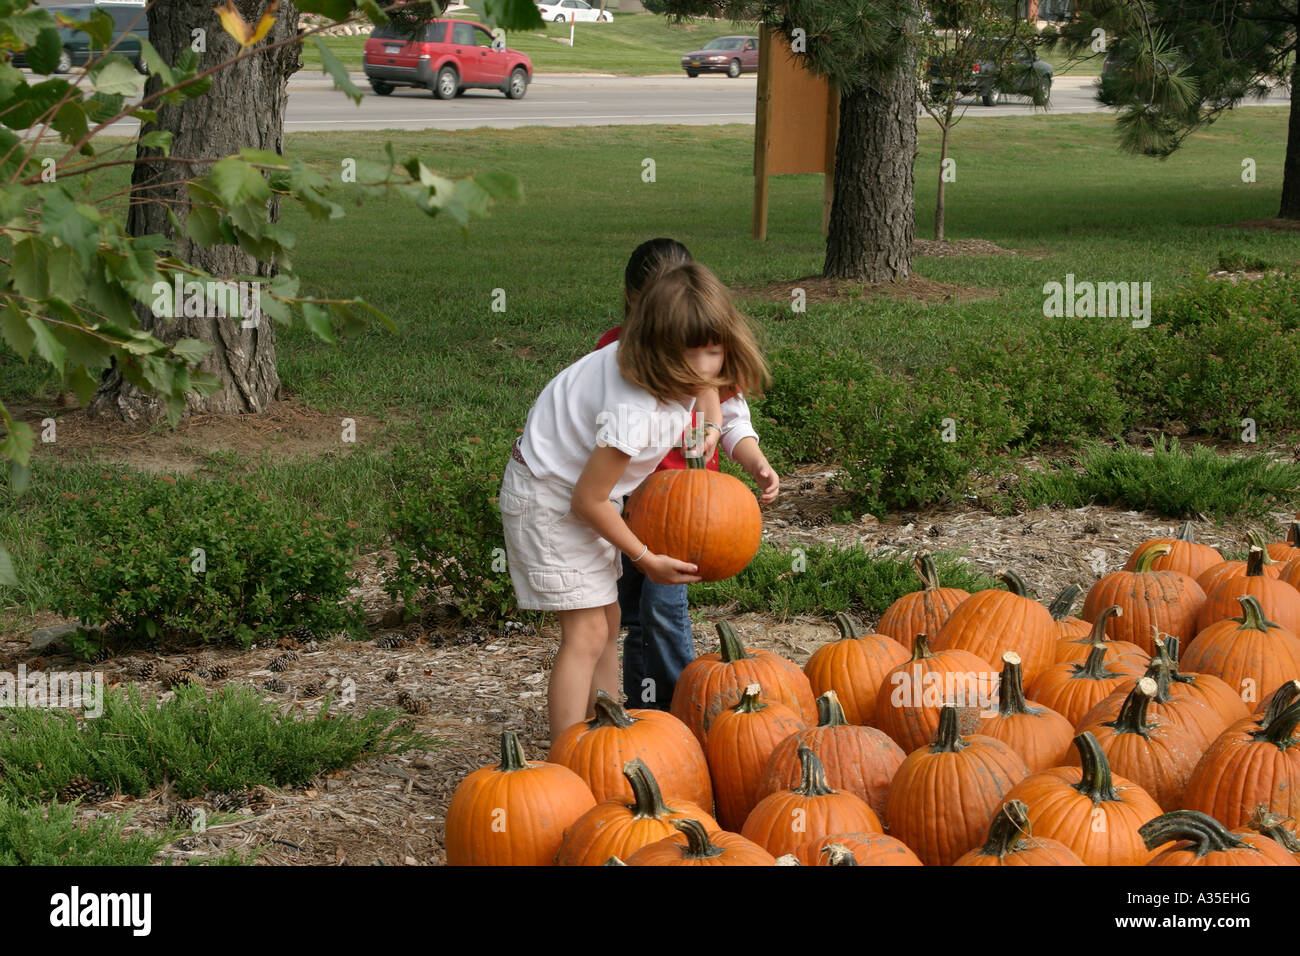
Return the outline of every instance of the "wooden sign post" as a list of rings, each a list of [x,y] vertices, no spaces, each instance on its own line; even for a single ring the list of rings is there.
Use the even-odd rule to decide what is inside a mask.
[[[839,96],[834,84],[806,69],[785,38],[779,31],[763,26],[761,30],[757,87],[754,164],[755,190],[753,213],[753,238],[766,239],[768,203],[768,177],[781,174],[822,173],[824,177],[822,232],[827,233],[834,183],[834,166],[839,114]]]

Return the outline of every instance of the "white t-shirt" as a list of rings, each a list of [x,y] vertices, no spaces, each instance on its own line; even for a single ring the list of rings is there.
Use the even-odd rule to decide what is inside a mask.
[[[597,444],[610,445],[631,456],[630,462],[608,497],[620,501],[652,473],[690,424],[694,396],[685,403],[664,402],[622,377],[617,360],[617,341],[586,355],[562,371],[547,384],[528,413],[519,447],[529,469],[537,477],[574,487]]]

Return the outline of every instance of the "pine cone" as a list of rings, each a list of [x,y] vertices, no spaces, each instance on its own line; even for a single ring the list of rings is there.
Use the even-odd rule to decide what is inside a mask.
[[[304,699],[312,699],[321,696],[324,687],[319,679],[311,679],[301,687],[300,697]]]
[[[191,669],[185,668],[177,668],[168,673],[163,681],[166,687],[173,689],[183,685],[203,685],[203,679]]]
[[[287,636],[291,637],[298,643],[305,643],[315,638],[316,634],[310,626],[305,624],[299,624],[289,630]]]
[[[157,669],[157,662],[151,659],[130,658],[123,664],[123,672],[128,676],[140,679],[149,679],[155,676]]]
[[[84,774],[77,774],[59,791],[59,800],[63,803],[70,803],[80,798],[83,803],[97,803],[112,796],[112,790],[107,786],[92,780]]]
[[[389,633],[381,636],[375,640],[374,644],[377,648],[388,649],[392,649],[406,646],[411,642],[405,635],[393,633]]]
[[[281,672],[288,669],[291,664],[299,659],[299,655],[294,651],[288,651],[279,655],[270,661],[268,668],[275,672]]]
[[[289,686],[286,682],[278,678],[271,678],[264,682],[263,689],[272,693],[283,694],[288,692]]]
[[[222,663],[213,663],[208,665],[199,671],[200,676],[207,680],[224,680],[228,678],[230,672],[228,666]]]
[[[404,691],[398,694],[398,702],[401,707],[409,713],[417,715],[425,715],[429,713],[430,707],[429,701],[423,697],[418,697]]]
[[[204,796],[214,812],[229,812],[249,807],[252,797],[248,791],[234,791],[232,792],[210,792]]]
[[[188,830],[192,830],[201,808],[185,803],[175,803],[169,809],[168,821],[170,825]]]
[[[384,680],[390,683],[396,682],[399,678],[400,675],[398,671],[394,669],[389,669],[384,675]]]
[[[113,658],[114,654],[105,647],[101,647],[91,655],[89,659],[90,663],[95,664],[104,662]]]

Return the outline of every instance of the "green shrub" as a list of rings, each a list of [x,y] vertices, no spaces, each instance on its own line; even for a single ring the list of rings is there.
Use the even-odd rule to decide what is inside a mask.
[[[37,568],[54,580],[50,609],[88,624],[106,624],[106,638],[116,646],[145,639],[204,640],[234,639],[243,644],[276,638],[297,625],[323,635],[343,630],[361,635],[364,617],[356,602],[337,603],[346,598],[354,546],[352,529],[319,513],[296,523],[277,512],[265,495],[255,495],[244,482],[206,481],[190,477],[106,475],[86,494],[63,493],[64,503],[41,517],[37,530],[47,551]]]
[[[72,805],[41,806],[23,802],[11,802],[0,795],[0,866],[28,865],[33,866],[139,866],[151,864],[159,850],[178,834],[139,831],[124,835],[122,830],[130,821],[130,814],[101,817],[81,824],[75,819],[76,811]]]

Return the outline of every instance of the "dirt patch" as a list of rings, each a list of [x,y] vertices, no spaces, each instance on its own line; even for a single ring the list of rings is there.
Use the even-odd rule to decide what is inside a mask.
[[[940,302],[965,301],[996,296],[998,291],[932,281],[914,273],[907,281],[895,283],[860,283],[817,276],[807,276],[795,280],[773,283],[761,288],[735,287],[733,291],[738,298],[756,298],[771,299],[789,303],[795,290],[802,289],[808,302],[849,302],[883,298],[923,302]]]
[[[1257,281],[1267,276],[1276,275],[1287,275],[1286,271],[1279,269],[1271,269],[1267,270],[1240,270],[1236,271],[1218,270],[1208,273],[1207,278],[1234,283]]]
[[[272,402],[265,414],[198,414],[182,419],[174,429],[164,424],[143,429],[117,420],[89,418],[72,393],[64,393],[52,402],[10,406],[10,412],[19,420],[28,422],[37,434],[33,457],[47,456],[57,462],[97,461],[124,464],[146,472],[184,474],[199,470],[213,452],[233,452],[256,459],[265,453],[279,460],[349,453],[354,447],[382,442],[388,424],[395,419],[383,420],[349,411],[312,409],[293,399]],[[54,442],[42,441],[43,420],[54,419]],[[344,441],[344,419],[354,420],[355,441]]]
[[[1016,251],[1007,249],[989,241],[978,239],[963,239],[942,241],[923,239],[915,239],[914,244],[914,255],[920,257],[1006,256],[1019,255]]]
[[[1220,225],[1214,228],[1248,231],[1267,231],[1300,232],[1300,220],[1294,220],[1276,217],[1261,218]]]

